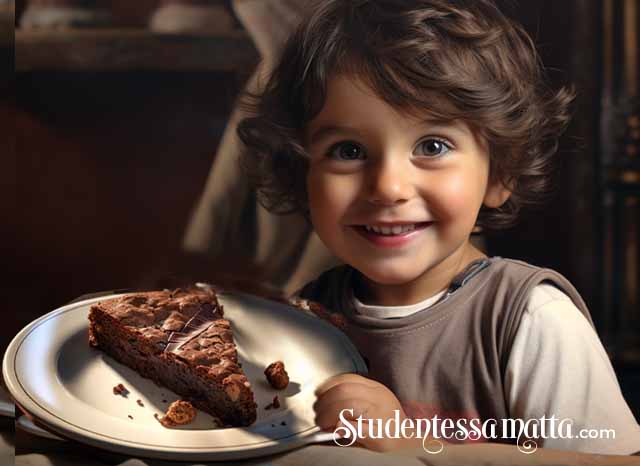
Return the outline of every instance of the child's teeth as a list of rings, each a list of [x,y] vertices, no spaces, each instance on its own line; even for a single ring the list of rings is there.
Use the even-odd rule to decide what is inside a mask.
[[[396,225],[391,227],[383,226],[373,226],[365,225],[365,229],[370,232],[385,235],[397,235],[411,231],[415,230],[415,224],[409,224],[407,225]]]

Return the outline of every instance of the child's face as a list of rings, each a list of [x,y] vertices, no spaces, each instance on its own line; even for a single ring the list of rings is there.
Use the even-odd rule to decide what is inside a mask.
[[[319,236],[332,252],[366,276],[373,284],[403,286],[430,279],[430,274],[452,261],[462,261],[470,246],[469,237],[483,201],[492,207],[502,204],[508,195],[507,191],[488,186],[489,172],[489,157],[484,143],[476,138],[465,123],[445,124],[416,118],[396,111],[362,83],[343,76],[335,76],[329,83],[326,102],[322,110],[306,128],[305,143],[311,157],[307,181],[311,219]]]

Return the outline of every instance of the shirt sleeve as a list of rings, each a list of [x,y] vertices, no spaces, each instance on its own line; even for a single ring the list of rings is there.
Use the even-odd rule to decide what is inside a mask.
[[[544,283],[534,288],[515,338],[507,364],[505,378],[505,394],[511,418],[532,419],[555,416],[557,426],[562,419],[570,419],[572,438],[542,438],[537,444],[542,447],[602,454],[632,454],[640,450],[640,428],[624,398],[608,356],[594,329],[568,296],[552,285]]]

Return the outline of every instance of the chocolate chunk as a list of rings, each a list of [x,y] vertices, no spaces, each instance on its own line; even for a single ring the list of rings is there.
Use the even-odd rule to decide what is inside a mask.
[[[272,402],[265,406],[264,410],[276,409],[280,407],[280,403],[277,395],[273,398]]]
[[[129,392],[124,385],[120,383],[120,384],[117,385],[113,387],[113,391],[114,395],[120,395],[126,398],[129,393]]]
[[[273,388],[279,389],[283,389],[287,387],[289,383],[289,378],[282,361],[277,361],[272,363],[265,369],[264,373],[268,381]]]
[[[213,305],[209,303],[204,303],[202,304],[201,305],[201,310],[208,313],[212,313],[212,312],[214,309]]]

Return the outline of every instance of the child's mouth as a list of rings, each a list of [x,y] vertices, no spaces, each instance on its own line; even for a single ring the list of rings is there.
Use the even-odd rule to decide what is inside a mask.
[[[433,222],[419,222],[410,224],[380,225],[354,225],[353,228],[362,236],[377,246],[384,247],[398,247],[403,245],[410,241],[425,229],[430,226]]]

